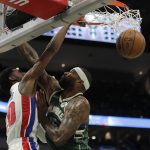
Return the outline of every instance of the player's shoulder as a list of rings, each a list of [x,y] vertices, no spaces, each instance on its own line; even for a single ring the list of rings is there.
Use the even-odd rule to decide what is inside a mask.
[[[74,97],[74,100],[83,101],[84,102],[88,102],[87,98],[83,95],[79,95],[76,97]]]
[[[66,114],[74,114],[76,116],[75,114],[78,114],[78,118],[79,116],[83,119],[80,120],[84,121],[81,123],[86,122],[90,112],[90,105],[88,101],[84,96],[80,95],[81,96],[78,96],[71,100],[68,104],[66,108]]]
[[[80,95],[74,98],[73,98],[72,102],[70,103],[72,105],[73,104],[74,106],[77,106],[77,107],[89,107],[90,105],[89,102],[87,99],[84,95]],[[72,103],[72,104],[71,103]]]
[[[17,82],[11,86],[10,91],[18,90],[19,82]]]

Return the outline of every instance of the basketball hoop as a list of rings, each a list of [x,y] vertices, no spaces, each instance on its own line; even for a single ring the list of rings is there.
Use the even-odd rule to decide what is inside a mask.
[[[140,11],[139,10],[135,10],[129,9],[129,7],[125,4],[121,2],[117,1],[116,1],[112,3],[96,10],[88,13],[83,17],[81,17],[78,21],[78,22],[82,22],[86,24],[87,25],[95,25],[108,26],[112,28],[115,32],[119,34],[125,30],[130,29],[128,28],[134,29],[138,31],[140,30],[140,26],[142,22],[142,19],[140,15]]]

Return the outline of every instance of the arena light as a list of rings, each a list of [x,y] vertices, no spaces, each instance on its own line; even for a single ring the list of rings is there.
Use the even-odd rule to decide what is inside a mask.
[[[142,118],[125,117],[109,116],[104,116],[94,115],[90,115],[89,124],[89,125],[94,126],[103,126],[118,127],[135,128],[141,128],[150,129],[150,119]],[[6,113],[7,109],[7,103],[5,102],[1,102],[0,100],[0,112]]]
[[[125,117],[109,116],[102,116],[94,115],[90,115],[90,120],[89,124],[92,125],[101,126],[105,126],[120,127],[138,128],[144,128],[149,129],[150,127],[150,119],[142,118]]]
[[[7,111],[7,104],[9,103],[0,101],[0,112],[6,113]]]
[[[117,37],[114,30],[113,31],[111,27],[100,26],[96,25],[98,26],[89,26],[83,27],[72,25],[69,29],[66,35],[66,38],[71,39],[75,39],[89,41],[103,42],[112,43],[116,43],[116,39]],[[51,37],[55,35],[60,29],[60,27],[56,28],[50,31],[43,34],[45,36],[51,36]]]

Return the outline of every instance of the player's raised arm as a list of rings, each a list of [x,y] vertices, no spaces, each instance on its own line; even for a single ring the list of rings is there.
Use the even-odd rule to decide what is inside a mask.
[[[63,42],[68,29],[69,29],[70,25],[65,25],[67,26],[62,27],[59,31],[52,39],[48,44],[46,47],[45,51],[43,52],[41,56],[36,62],[33,66],[25,75],[19,85],[19,90],[21,94],[26,95],[34,95],[36,90],[37,79],[43,74],[43,72],[50,61],[56,54],[59,50]]]
[[[87,118],[88,118],[90,111],[90,106],[86,98],[82,96],[79,96],[75,98],[70,102],[69,103],[65,109],[64,117],[59,127],[57,127],[52,124],[51,123],[45,115],[43,115],[42,114],[43,111],[44,103],[43,95],[41,95],[37,101],[38,109],[40,113],[39,115],[40,115],[39,119],[46,132],[49,139],[57,146],[61,146],[65,144],[75,133],[76,131],[80,126],[81,125],[89,123]],[[43,106],[42,104],[43,102]]]
[[[43,73],[38,80],[38,85],[39,83],[40,87],[46,91],[46,96],[48,100],[49,98],[49,96],[55,91],[60,89],[60,87],[57,80],[52,76],[50,75],[44,70]],[[28,63],[31,67],[32,66],[37,62],[39,58],[38,54],[34,48],[28,43],[25,43],[21,45],[17,48],[19,48],[18,51],[25,59]],[[30,89],[30,84],[31,84],[29,81],[28,85],[29,83],[29,87]]]
[[[30,66],[32,66],[36,63],[39,58],[38,54],[34,48],[29,44],[28,43],[24,43],[19,46],[17,47],[19,48],[18,51],[26,60]]]

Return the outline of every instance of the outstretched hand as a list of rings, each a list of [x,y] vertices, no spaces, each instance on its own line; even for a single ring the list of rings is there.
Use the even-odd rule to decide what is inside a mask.
[[[36,93],[36,98],[38,113],[38,118],[39,122],[43,122],[42,121],[46,114],[48,109],[48,105],[46,99],[45,92],[42,90],[38,91]]]

